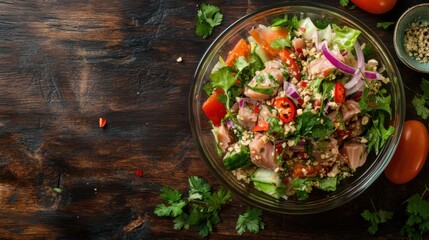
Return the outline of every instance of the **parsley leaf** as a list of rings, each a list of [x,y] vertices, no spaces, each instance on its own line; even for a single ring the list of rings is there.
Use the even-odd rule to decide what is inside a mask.
[[[265,225],[261,217],[262,213],[261,209],[255,208],[247,208],[246,212],[244,214],[240,214],[237,221],[236,225],[236,229],[239,235],[242,235],[246,230],[253,233],[257,233],[261,230],[263,230]]]
[[[396,23],[394,22],[378,22],[377,25],[378,28],[381,28],[386,29],[390,27],[392,25]]]
[[[384,223],[393,218],[393,212],[384,210],[382,209],[377,210],[374,205],[374,204],[371,199],[371,203],[373,207],[374,211],[372,212],[368,210],[364,210],[361,214],[361,215],[364,219],[370,223],[370,225],[367,230],[371,234],[375,234],[378,230],[378,226],[380,223]]]
[[[425,234],[429,232],[429,202],[423,198],[425,194],[429,189],[426,185],[425,189],[422,195],[416,194],[413,195],[404,202],[407,204],[406,211],[408,218],[405,224],[401,229],[401,235],[405,235],[410,239],[422,239]]]
[[[421,94],[416,93],[412,101],[412,103],[416,110],[417,114],[423,118],[425,120],[428,118],[429,114],[429,81],[423,78],[422,78],[420,86],[422,90],[423,93]]]
[[[334,131],[334,126],[332,122],[328,117],[321,113],[320,116],[315,115],[310,111],[306,111],[297,117],[295,121],[296,125],[296,133],[301,136],[310,137],[314,138],[316,140],[323,139]]]
[[[345,7],[349,4],[349,0],[340,0],[339,3],[341,6]]]
[[[162,187],[160,197],[165,203],[158,204],[153,212],[158,216],[163,217],[174,217],[173,226],[175,230],[187,229],[191,226],[195,226],[195,229],[199,232],[200,236],[205,237],[213,230],[213,225],[214,225],[220,222],[219,213],[222,205],[226,204],[231,198],[231,193],[223,188],[213,193],[211,191],[211,187],[206,180],[192,175],[188,180],[189,184],[189,195],[187,199],[182,197],[182,195],[179,190],[166,187]]]
[[[221,24],[222,20],[223,20],[223,16],[220,12],[220,9],[214,5],[208,4],[203,3],[197,13],[196,29],[196,33],[199,37],[206,38],[212,34],[212,32],[213,28]]]

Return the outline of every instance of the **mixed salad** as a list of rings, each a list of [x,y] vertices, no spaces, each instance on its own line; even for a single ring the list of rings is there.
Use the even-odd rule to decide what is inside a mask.
[[[238,179],[253,184],[255,188],[277,198],[296,198],[304,201],[314,189],[334,191],[341,180],[350,176],[366,162],[368,154],[372,151],[376,154],[394,132],[394,127],[388,124],[391,118],[391,97],[384,88],[390,81],[383,74],[384,68],[374,59],[365,59],[372,46],[358,42],[361,31],[345,26],[340,26],[319,21],[313,22],[310,18],[298,19],[296,15],[291,18],[285,17],[273,19],[270,26],[259,25],[249,30],[249,36],[238,41],[225,60],[221,56],[210,74],[210,81],[204,88],[209,97],[202,106],[203,110],[213,126],[212,130],[225,168],[233,172]]]

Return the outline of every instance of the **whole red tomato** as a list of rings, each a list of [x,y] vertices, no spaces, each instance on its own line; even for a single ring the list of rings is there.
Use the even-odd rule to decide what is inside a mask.
[[[355,5],[364,10],[370,13],[377,14],[382,14],[387,12],[391,10],[395,5],[397,1],[398,0],[351,0]]]
[[[388,180],[394,183],[399,184],[405,183],[413,179],[421,170],[425,164],[428,155],[429,145],[429,135],[426,126],[420,122],[415,120],[409,120],[404,123],[402,134],[395,153],[389,164],[384,172]]]

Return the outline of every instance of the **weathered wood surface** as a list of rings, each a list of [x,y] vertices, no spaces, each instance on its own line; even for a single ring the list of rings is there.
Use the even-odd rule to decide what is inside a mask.
[[[224,20],[211,37],[205,40],[197,37],[194,32],[198,1],[137,1],[131,0],[95,1],[10,1],[0,1],[0,239],[181,239],[200,238],[194,230],[174,231],[170,219],[156,217],[153,213],[161,187],[165,185],[186,190],[188,175],[204,176],[216,189],[220,184],[211,175],[200,158],[192,138],[188,121],[188,94],[193,75],[199,60],[213,39],[230,24],[245,14],[267,5],[268,1],[209,1],[222,9]],[[245,234],[242,239],[362,239],[372,237],[366,232],[367,224],[360,216],[361,211],[371,208],[370,199],[378,206],[388,209],[403,208],[402,202],[429,182],[427,163],[421,174],[410,183],[398,186],[390,183],[382,176],[358,198],[336,209],[319,214],[304,216],[285,216],[264,212],[265,230],[257,235]],[[392,41],[393,29],[383,30],[376,28],[376,22],[395,21],[406,8],[423,1],[402,1],[387,15],[372,15],[357,9],[347,11],[359,18],[375,31],[394,54]],[[221,216],[222,222],[215,227],[210,239],[240,239],[234,230],[238,212],[242,212],[248,207],[233,195],[233,201],[223,209]],[[399,214],[388,224],[381,227],[376,237],[380,239],[400,239],[398,233],[405,216]],[[429,76],[410,71],[394,56],[402,73],[405,86],[419,90],[419,78]],[[407,91],[407,119],[418,119],[411,105],[412,95]],[[109,121],[105,129],[98,128],[98,119],[101,115]],[[336,0],[326,0],[326,4],[341,8]],[[143,177],[135,176],[135,169],[143,169]],[[61,195],[53,191],[56,186],[63,190]],[[178,57],[185,59],[182,63],[175,62]]]

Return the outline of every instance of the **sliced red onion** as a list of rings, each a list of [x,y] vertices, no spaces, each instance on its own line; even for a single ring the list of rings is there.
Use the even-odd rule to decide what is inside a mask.
[[[325,41],[323,44],[322,42],[322,51],[326,58],[336,67],[341,71],[347,74],[353,75],[356,73],[357,69],[346,64],[342,62],[338,59],[331,53],[327,47],[327,45]],[[373,80],[380,80],[384,78],[380,73],[376,72],[368,71],[364,71],[364,74],[365,78]]]
[[[258,101],[256,101],[250,98],[238,98],[237,100],[239,104],[240,109],[241,108],[245,106],[243,105],[247,104],[245,103],[256,106],[260,106],[262,103]]]
[[[364,80],[363,79],[359,79],[361,80],[352,87],[353,88],[347,89],[346,90],[346,96],[348,96],[360,90],[364,83]]]
[[[357,56],[357,62],[358,60],[357,66],[357,70],[352,79],[347,83],[343,86],[347,89],[349,89],[356,85],[360,80],[361,78],[361,73],[365,71],[364,66],[364,62],[365,64],[363,53],[358,41],[355,41],[354,46],[355,51]]]
[[[298,99],[300,96],[295,85],[286,81],[284,83],[284,90],[287,96],[293,99]]]
[[[226,123],[228,129],[229,129],[235,126],[235,124],[233,120],[229,119]]]
[[[376,72],[369,71],[365,71],[364,74],[365,78],[375,80],[380,80],[384,78],[380,73]]]
[[[322,52],[329,62],[341,71],[347,74],[353,75],[355,74],[357,69],[350,66],[342,62],[333,55],[328,48],[326,42],[323,42],[322,45]]]

